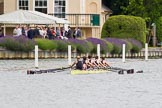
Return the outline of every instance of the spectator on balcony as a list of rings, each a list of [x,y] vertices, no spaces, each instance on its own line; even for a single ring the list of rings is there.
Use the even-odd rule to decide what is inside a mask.
[[[27,32],[27,36],[29,39],[33,39],[34,37],[34,32],[32,28],[30,26],[29,29]]]
[[[77,29],[77,36],[76,34],[77,38],[81,38],[81,31],[79,27]]]
[[[80,31],[79,27],[76,27],[73,33],[73,37],[74,39],[77,38],[81,38],[81,29]]]
[[[70,26],[68,26],[68,30],[66,34],[67,39],[68,38],[73,38],[71,37],[72,33]]]
[[[59,29],[57,26],[56,31],[56,38],[58,38],[59,39],[61,35],[60,27]]]
[[[40,36],[39,28],[37,25],[34,30],[34,37],[38,38],[42,36]]]
[[[53,39],[56,38],[56,32],[54,27],[52,27],[51,30],[53,38]]]
[[[16,26],[13,31],[13,36],[15,37],[19,36],[19,26]]]
[[[24,36],[26,36],[25,31],[25,26],[21,26],[21,34]]]
[[[62,35],[61,39],[63,39],[67,40],[68,38],[66,36],[67,31],[66,31],[64,27],[62,27],[61,30],[61,37]]]
[[[50,40],[54,38],[54,36],[52,32],[53,31],[52,27],[50,30],[49,26],[47,30],[47,35]]]

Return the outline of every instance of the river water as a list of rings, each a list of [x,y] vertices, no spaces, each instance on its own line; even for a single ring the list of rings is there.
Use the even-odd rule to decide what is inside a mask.
[[[143,73],[139,73],[119,75],[118,73],[112,72],[101,74],[77,75],[70,75],[69,70],[57,73],[47,73],[43,74],[27,75],[26,72],[29,69],[34,69],[34,60],[0,60],[0,108],[162,108],[162,59],[150,59],[147,61],[140,59],[129,59],[123,64],[121,59],[107,59],[108,62],[110,62],[111,66],[124,68],[129,69],[133,68],[136,71],[141,70],[145,71]],[[66,59],[43,59],[39,61],[39,69],[45,69],[61,67],[66,67],[68,63]]]

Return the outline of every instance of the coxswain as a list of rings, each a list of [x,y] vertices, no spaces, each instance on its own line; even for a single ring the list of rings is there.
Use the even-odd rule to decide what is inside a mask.
[[[80,57],[81,56],[77,56],[76,59],[78,60],[74,61],[75,62],[71,65],[71,69],[74,65],[76,68],[76,69],[81,70],[83,70],[83,62]]]

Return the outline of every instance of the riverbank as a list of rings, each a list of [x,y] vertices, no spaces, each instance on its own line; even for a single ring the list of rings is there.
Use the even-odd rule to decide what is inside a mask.
[[[5,50],[7,49],[0,48],[0,59],[34,59],[34,51],[29,52],[25,52],[11,51]],[[61,52],[49,51],[45,51],[39,50],[38,57],[39,55],[39,59],[57,58],[67,58],[68,56],[67,52]],[[151,58],[162,58],[162,47],[157,47],[155,48],[149,48],[148,51],[148,57]],[[131,52],[126,53],[126,58],[144,58],[145,56],[145,49],[143,49],[138,53],[133,53],[135,54],[129,53]],[[106,54],[101,54],[101,56],[103,56],[107,58],[120,58],[123,56],[120,54],[112,54],[108,53]],[[86,56],[89,54],[77,54],[77,52],[72,52],[72,58],[75,58],[77,55]],[[94,56],[97,54],[91,54]]]

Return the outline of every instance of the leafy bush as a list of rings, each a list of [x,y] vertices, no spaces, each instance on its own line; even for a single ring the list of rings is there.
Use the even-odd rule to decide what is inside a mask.
[[[61,52],[67,52],[68,50],[68,46],[67,42],[66,42],[62,40],[53,40],[53,42],[57,44],[57,46],[56,51]]]
[[[123,39],[121,40],[125,41],[126,48],[126,52],[131,51],[132,47],[133,49],[133,44],[132,46],[131,42],[130,42],[125,39]]]
[[[113,16],[108,19],[104,24],[102,30],[101,37],[104,38],[110,37],[113,38],[111,37],[120,38],[133,38],[140,41],[144,44],[146,41],[146,25],[145,20],[140,17],[131,16],[119,15],[115,15],[117,16]]]
[[[113,38],[103,38],[114,45],[114,50],[113,48],[112,54],[118,54],[122,53],[122,45],[125,44],[126,46],[126,52],[130,51],[132,48],[132,44],[128,41],[123,39]]]
[[[134,39],[130,38],[126,40],[129,41],[132,45],[132,47],[131,52],[134,53],[138,53],[142,48],[142,43]]]
[[[104,38],[105,40],[113,44],[113,49],[111,53],[114,54],[120,54],[122,51],[122,45],[124,42],[119,39],[113,38]]]
[[[97,51],[97,44],[100,44],[101,49],[100,49],[102,54],[106,54],[106,53],[111,51],[112,49],[112,45],[111,44],[106,42],[105,40],[94,38],[87,38],[89,39],[85,39],[90,42],[94,45],[93,51],[92,49],[92,53],[96,53]],[[110,48],[110,49],[109,50],[109,48]]]
[[[74,39],[70,39],[67,41],[69,41],[74,45],[76,46],[76,49],[78,53],[89,53],[93,50],[93,46],[92,43],[91,43],[86,40]]]
[[[35,38],[35,40],[38,45],[39,49],[46,50],[55,50],[57,48],[57,44],[54,42],[52,41],[54,40],[42,39],[37,38],[36,40]]]
[[[13,51],[17,51],[28,52],[33,50],[35,45],[35,42],[34,41],[24,37],[25,36],[14,37],[10,36],[6,36],[0,39],[0,46],[1,46],[9,50]]]

